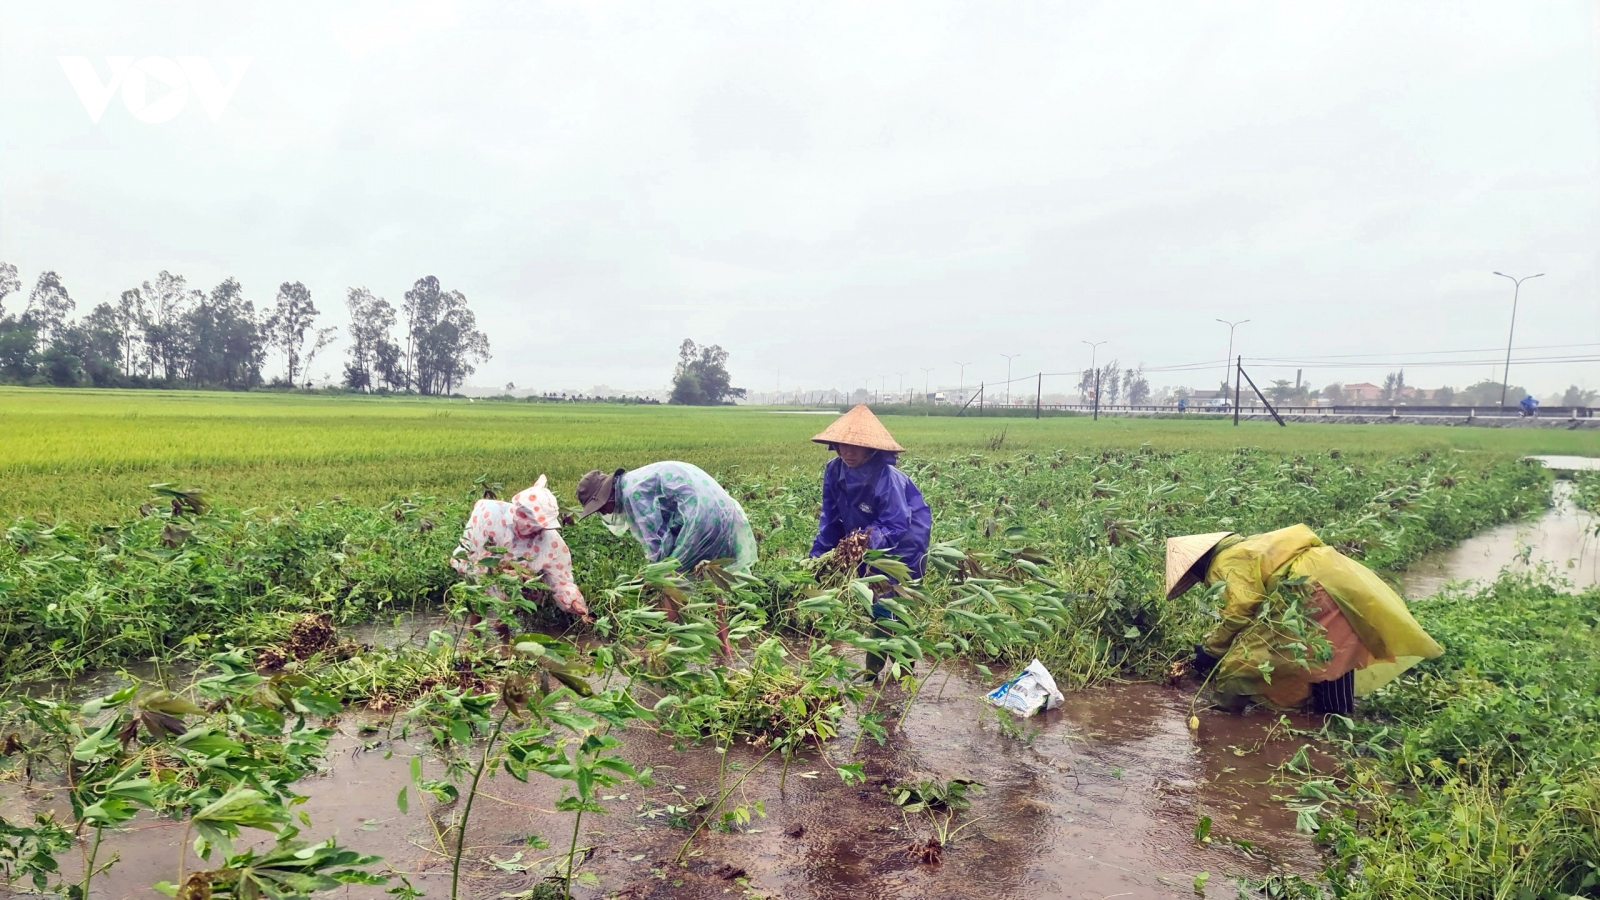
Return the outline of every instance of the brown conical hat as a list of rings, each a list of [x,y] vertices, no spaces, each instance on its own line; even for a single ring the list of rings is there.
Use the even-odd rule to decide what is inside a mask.
[[[812,437],[814,442],[826,444],[847,444],[892,452],[903,452],[904,448],[896,442],[890,433],[865,404],[859,404],[843,415],[822,432]]]
[[[1211,533],[1167,538],[1166,544],[1166,580],[1168,601],[1175,598],[1203,579],[1204,571],[1200,564],[1221,541],[1235,533],[1224,531]]]

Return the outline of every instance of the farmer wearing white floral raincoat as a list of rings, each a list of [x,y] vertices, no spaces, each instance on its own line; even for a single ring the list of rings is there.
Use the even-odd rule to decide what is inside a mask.
[[[515,495],[510,502],[484,499],[476,503],[450,565],[463,575],[482,576],[489,570],[481,562],[488,556],[498,557],[500,570],[520,573],[525,578],[540,577],[563,610],[574,615],[587,616],[589,611],[573,576],[570,550],[560,534],[559,502],[546,486],[546,477],[541,475],[534,485]]]

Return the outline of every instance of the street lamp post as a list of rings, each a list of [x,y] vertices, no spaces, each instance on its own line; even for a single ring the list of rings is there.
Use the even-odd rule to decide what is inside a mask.
[[[1496,271],[1495,274],[1501,277],[1506,277],[1514,282],[1514,295],[1510,329],[1508,336],[1508,343],[1502,387],[1501,407],[1505,407],[1509,378],[1509,369],[1517,308],[1521,281],[1542,277],[1543,273],[1523,277],[1521,279]]]
[[[931,372],[934,367],[919,367],[925,372],[925,388],[923,402],[927,404],[931,403],[929,396],[930,392],[930,386]]]
[[[1233,361],[1233,349],[1234,329],[1240,324],[1244,324],[1250,321],[1249,319],[1234,321],[1223,320],[1219,318],[1215,320],[1229,326],[1228,352],[1225,361],[1224,375],[1222,382],[1225,386],[1229,379],[1227,369],[1229,363]]]
[[[905,399],[903,380],[906,373],[904,372],[897,372],[898,384],[898,389],[897,402],[904,403]]]
[[[1079,341],[1091,346],[1091,377],[1097,379],[1096,361],[1097,357],[1097,349],[1099,345],[1108,342],[1104,340],[1093,342],[1086,340]]]
[[[964,366],[969,363],[957,362],[959,368],[958,385],[958,396],[963,403],[965,402],[964,387]]]
[[[1007,375],[1006,398],[1006,405],[1010,406],[1011,361],[1022,354],[1002,354],[1001,355],[1007,358],[1008,362]]]

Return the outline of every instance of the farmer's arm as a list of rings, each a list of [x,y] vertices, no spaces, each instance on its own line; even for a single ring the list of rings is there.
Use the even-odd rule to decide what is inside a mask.
[[[911,509],[904,488],[906,484],[886,471],[879,480],[874,493],[873,503],[875,512],[873,521],[869,527],[869,548],[887,551],[900,556],[903,544],[912,527]]]
[[[483,545],[485,520],[489,514],[481,501],[475,506],[456,549],[452,553],[449,563],[462,576],[482,576],[486,570],[479,562],[487,553],[487,548]]]
[[[648,560],[653,563],[664,559],[671,545],[668,541],[667,510],[663,508],[664,490],[659,474],[652,474],[635,480],[630,480],[622,489],[625,493],[625,507],[631,531],[642,546]]]
[[[877,489],[875,501],[877,516],[871,528],[870,547],[883,550],[897,557],[910,568],[913,577],[920,577],[923,558],[926,554],[931,526],[931,517],[917,487],[906,477],[893,477],[886,472]]]
[[[1252,624],[1260,609],[1265,593],[1264,574],[1261,570],[1262,559],[1256,553],[1237,547],[1220,551],[1211,565],[1208,581],[1221,580],[1224,584],[1224,604],[1221,621],[1206,638],[1202,645],[1206,652],[1219,659],[1226,654],[1237,634]]]
[[[571,563],[570,549],[558,531],[548,530],[543,533],[544,547],[540,557],[543,565],[540,571],[540,577],[552,592],[557,603],[563,610],[576,615],[587,615],[589,611],[581,591],[576,585]]]

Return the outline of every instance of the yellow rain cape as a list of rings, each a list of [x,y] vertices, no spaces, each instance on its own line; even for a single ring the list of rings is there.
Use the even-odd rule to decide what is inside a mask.
[[[1301,577],[1322,588],[1334,600],[1372,660],[1354,673],[1355,694],[1364,695],[1383,686],[1419,661],[1442,654],[1442,649],[1415,621],[1402,598],[1370,570],[1324,544],[1307,526],[1299,525],[1246,538],[1230,537],[1219,544],[1205,575],[1206,584],[1223,583],[1225,600],[1222,621],[1204,641],[1206,651],[1221,660],[1212,681],[1220,693],[1251,696],[1258,701],[1285,707],[1301,704],[1309,695],[1310,673],[1288,653],[1282,634],[1275,635],[1269,624],[1257,618],[1264,596],[1288,578]],[[1263,673],[1263,663],[1270,660],[1270,678]]]

